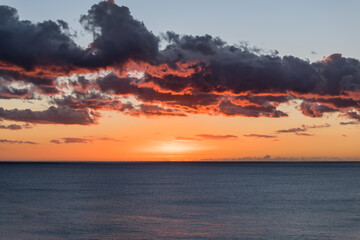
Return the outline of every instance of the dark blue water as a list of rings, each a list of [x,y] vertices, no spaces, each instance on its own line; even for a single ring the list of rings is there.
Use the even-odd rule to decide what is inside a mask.
[[[360,239],[360,163],[127,163],[105,164],[53,163],[0,163],[0,239],[285,239]]]

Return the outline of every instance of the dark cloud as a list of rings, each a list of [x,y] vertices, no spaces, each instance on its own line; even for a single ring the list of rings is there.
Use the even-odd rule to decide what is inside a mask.
[[[34,124],[26,123],[21,126],[26,129],[30,129],[34,127],[36,125]]]
[[[66,68],[80,61],[83,56],[83,52],[65,32],[66,26],[63,21],[59,22],[50,21],[46,21],[34,24],[29,21],[25,21],[19,20],[16,9],[6,6],[0,6],[0,61],[18,66],[27,70],[31,70],[38,66],[62,66]]]
[[[87,30],[94,34],[94,41],[88,49],[82,49],[73,41],[67,23],[61,20],[55,22],[50,20],[38,23],[33,23],[26,21],[19,20],[16,9],[6,6],[0,6],[1,19],[0,20],[0,61],[20,67],[26,70],[33,70],[38,67],[55,68],[65,73],[78,68],[96,69],[94,68],[105,67],[123,63],[129,60],[152,62],[158,53],[159,38],[147,30],[144,24],[134,19],[131,15],[128,7],[120,7],[110,2],[101,2],[98,4],[93,5],[86,15],[81,16],[80,21]]]
[[[44,72],[28,72],[23,70],[17,69],[18,70],[10,69],[6,69],[6,66],[1,66],[1,64],[0,63],[0,79],[1,79],[6,82],[19,81],[30,83],[31,83],[37,86],[50,87],[54,85],[55,83],[54,78],[55,80],[56,75],[51,77],[47,76]]]
[[[11,124],[9,125],[0,125],[0,129],[16,130],[18,130],[22,129],[22,126],[20,125],[15,124]]]
[[[345,91],[352,91],[360,89],[360,64],[358,60],[350,58],[344,58],[339,54],[334,54],[320,62],[312,63],[300,59],[293,56],[288,56],[280,57],[275,54],[269,55],[262,55],[247,48],[231,46],[217,38],[214,38],[208,35],[204,36],[190,36],[188,35],[180,36],[173,33],[168,33],[167,38],[171,42],[161,54],[165,55],[169,60],[169,62],[200,62],[197,66],[200,70],[197,71],[197,75],[190,80],[184,81],[184,88],[190,85],[199,90],[218,90],[216,91],[229,90],[238,93],[249,91],[256,92],[283,92],[290,91],[298,93],[305,93],[337,95],[341,94]]]
[[[0,145],[1,143],[12,144],[29,144],[33,145],[38,144],[38,143],[30,141],[26,141],[12,140],[4,139],[0,139]]]
[[[348,122],[340,122],[340,125],[355,125],[360,124],[360,122],[358,121],[350,121]]]
[[[154,89],[150,87],[143,87],[139,86],[138,80],[133,78],[119,78],[114,74],[110,74],[105,77],[98,79],[97,83],[102,91],[115,93],[117,95],[134,95],[139,101],[146,102],[156,102],[161,103],[165,105],[177,106],[181,108],[195,109],[195,110],[200,108],[203,106],[215,105],[219,100],[219,96],[212,94],[201,93],[199,94],[174,94],[170,92],[159,92]]]
[[[140,105],[136,110],[135,108],[130,111],[129,114],[133,116],[137,116],[144,115],[149,117],[156,116],[173,116],[184,117],[188,116],[179,110],[175,109],[164,108],[160,106],[155,105],[141,104]]]
[[[304,125],[303,123],[302,127],[309,129],[322,128],[326,128],[331,127],[331,125],[327,123],[323,123],[325,124],[315,125]]]
[[[354,111],[349,111],[351,112],[347,112],[347,113],[343,115],[345,116],[352,119],[359,121],[360,121],[360,115],[359,113]]]
[[[303,114],[307,116],[315,118],[316,117],[322,117],[324,113],[329,112],[334,112],[338,110],[331,108],[327,106],[316,103],[301,102],[300,108]]]
[[[71,137],[65,137],[67,138],[55,139],[50,140],[50,143],[59,144],[77,143],[90,143],[97,140],[104,141],[112,141],[117,142],[122,141],[117,139],[106,137],[85,137],[81,138]]]
[[[128,8],[124,6],[118,6],[113,3],[104,1],[97,4],[93,5],[86,15],[83,15],[80,20],[86,30],[94,34],[94,40],[89,50],[93,55],[87,63],[91,66],[98,67],[104,67],[123,63],[131,59],[137,61],[142,60],[140,61],[152,62],[157,55],[159,50],[159,38],[146,29],[145,25],[139,21],[135,20],[130,13]]]
[[[303,132],[295,132],[295,135],[300,136],[313,136],[315,135]]]
[[[50,140],[51,143],[57,144],[61,144],[66,143],[64,144],[73,143],[88,143],[92,141],[93,140],[82,138],[77,138],[70,137],[66,138],[62,138],[62,141],[57,139]]]
[[[91,111],[85,110],[77,110],[66,107],[58,107],[51,106],[47,110],[41,111],[33,111],[29,109],[24,110],[20,110],[16,109],[8,110],[0,107],[0,119],[10,120],[15,121],[20,121],[33,123],[52,124],[73,124],[86,125],[95,124],[97,119],[100,116],[96,113]]]
[[[327,106],[335,110],[335,111],[340,109],[343,108],[357,108],[359,109],[360,104],[359,100],[354,99],[347,97],[346,98],[340,97],[318,97],[316,98],[306,98],[306,100],[305,104],[314,103],[320,103],[325,105],[325,107]]]
[[[73,109],[88,109],[88,108],[96,110],[115,110],[133,116],[180,116],[184,117],[187,116],[185,113],[178,109],[168,108],[157,105],[143,103],[136,105],[132,103],[128,102],[123,103],[118,99],[101,93],[93,92],[87,93],[75,92],[75,96],[65,96],[61,98],[54,98],[51,102],[58,105],[62,106],[66,106]]]
[[[184,82],[184,88],[190,85],[197,90],[206,91],[220,91],[229,90],[235,93],[239,93],[248,91],[259,92],[269,91],[274,92],[283,92],[290,91],[301,92],[307,92],[315,89],[317,84],[317,75],[316,70],[307,62],[295,57],[289,56],[282,58],[275,55],[259,55],[249,49],[232,46],[228,45],[219,39],[208,35],[204,36],[192,36],[186,35],[181,37],[177,35],[176,37],[171,37],[171,42],[162,53],[167,57],[169,62],[199,62],[197,66],[199,70],[197,71],[196,75]]]
[[[123,105],[120,101],[116,100],[112,97],[98,92],[75,92],[71,95],[66,96],[62,96],[59,98],[52,98],[51,103],[61,106],[65,106],[74,109],[88,109],[88,108],[96,110],[102,109],[113,110],[118,110],[122,109]]]
[[[29,90],[28,88],[17,88],[4,84],[0,81],[0,99],[9,99],[24,98],[28,98],[26,99],[32,98],[32,94]]]
[[[270,135],[256,134],[245,134],[242,136],[248,137],[263,138],[277,138],[277,136]]]
[[[276,133],[290,133],[303,132],[307,131],[307,128],[303,127],[299,128],[294,128],[279,130],[276,131]]]
[[[233,139],[237,139],[238,137],[234,135],[220,135],[204,134],[198,134],[195,136],[203,139],[212,140],[220,140]]]
[[[304,124],[300,127],[296,128],[284,129],[275,131],[275,133],[279,134],[286,133],[293,133],[298,136],[315,136],[312,134],[310,134],[306,132],[310,129],[314,129],[325,128],[331,127],[331,125],[327,123],[323,124],[317,125],[304,125]]]
[[[66,143],[87,143],[93,141],[88,139],[82,138],[62,138],[65,144]]]
[[[293,56],[280,57],[276,51],[268,53],[256,48],[228,44],[220,38],[207,35],[200,36],[182,35],[172,32],[163,33],[162,39],[167,42],[163,49],[159,48],[160,37],[156,36],[141,22],[133,18],[128,8],[123,6],[117,6],[113,1],[103,1],[92,6],[79,20],[85,29],[93,34],[93,42],[84,50],[74,42],[67,23],[61,20],[35,23],[19,19],[16,9],[0,5],[0,98],[32,98],[34,93],[40,96],[51,96],[51,103],[58,105],[42,112],[27,110],[5,110],[0,107],[0,118],[18,121],[43,123],[80,124],[86,125],[95,123],[98,115],[90,110],[113,110],[134,116],[186,116],[190,114],[201,114],[255,117],[286,117],[288,114],[278,109],[278,105],[298,99],[302,101],[300,109],[303,114],[310,117],[323,117],[324,113],[340,112],[347,118],[359,120],[360,62],[356,59],[343,57],[339,54],[333,54],[323,60],[312,63]],[[92,82],[79,75],[66,86],[75,94],[66,95],[55,78],[72,74],[96,73],[100,70],[109,70],[113,72]],[[17,89],[9,85],[12,81],[23,82],[34,87]],[[139,103],[123,103],[119,98],[133,95]],[[144,73],[142,78],[128,77],[130,70]]]
[[[228,116],[234,116],[239,115],[237,116],[258,117],[274,117],[272,118],[284,117],[288,115],[280,110],[276,110],[276,107],[270,105],[268,106],[263,106],[251,105],[243,106],[235,104],[230,101],[222,101],[219,105],[219,112],[224,114]]]

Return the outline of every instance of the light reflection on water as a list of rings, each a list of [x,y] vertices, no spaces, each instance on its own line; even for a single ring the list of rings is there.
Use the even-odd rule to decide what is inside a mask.
[[[47,164],[12,164],[0,163],[0,239],[285,239],[360,239],[360,163],[136,163],[98,164],[55,163]]]

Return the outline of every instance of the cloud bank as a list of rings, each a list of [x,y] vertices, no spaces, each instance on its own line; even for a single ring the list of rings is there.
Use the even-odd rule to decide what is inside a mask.
[[[80,19],[83,28],[93,34],[93,42],[86,48],[80,47],[74,40],[67,23],[62,20],[35,23],[20,19],[15,8],[0,5],[0,99],[17,99],[38,98],[49,99],[50,108],[43,111],[24,110],[0,108],[0,119],[46,124],[75,124],[88,125],[97,123],[100,110],[115,111],[132,116],[158,116],[185,117],[191,114],[206,114],[210,115],[281,118],[289,115],[278,108],[280,104],[297,100],[301,103],[298,108],[306,117],[321,118],[325,114],[338,113],[341,117],[350,119],[356,122],[360,121],[360,62],[356,59],[343,57],[339,52],[313,63],[293,56],[280,57],[276,51],[269,54],[242,46],[229,45],[222,39],[208,35],[199,36],[183,35],[170,31],[158,36],[147,29],[145,24],[133,17],[127,7],[117,5],[110,1],[104,1],[92,6]],[[291,132],[299,134],[304,131],[300,129],[279,130],[278,133]],[[166,43],[164,48],[160,48],[160,42]],[[59,81],[65,77],[68,81]],[[89,77],[90,73],[96,77]]]

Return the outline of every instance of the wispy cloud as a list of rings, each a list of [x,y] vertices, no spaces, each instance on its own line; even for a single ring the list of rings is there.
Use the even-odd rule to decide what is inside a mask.
[[[38,144],[37,142],[29,141],[13,140],[4,139],[0,139],[0,145],[1,143],[10,144],[31,144],[35,145],[33,144]]]
[[[356,125],[360,124],[360,121],[350,121],[346,122],[340,122],[340,125]]]
[[[16,130],[21,130],[22,128],[22,126],[20,125],[14,124],[10,124],[12,125],[0,125],[0,129]]]
[[[309,129],[320,128],[326,128],[331,127],[331,125],[327,123],[323,124],[317,125],[304,125],[303,123],[302,127]]]
[[[4,125],[0,125],[0,129],[14,130],[29,129],[33,127],[33,125],[28,123],[21,125],[16,124]]]
[[[81,138],[77,137],[68,137],[64,138],[58,139],[53,139],[49,141],[51,143],[58,144],[62,144],[81,143],[90,143],[94,141],[107,141],[118,142],[123,141],[114,138],[106,137],[85,137]]]
[[[61,141],[59,140],[54,139],[49,141],[51,142],[49,143],[60,144],[61,144]]]
[[[294,133],[303,132],[307,131],[307,128],[303,127],[299,128],[294,128],[279,130],[278,130],[274,133]]]
[[[291,133],[293,133],[298,136],[314,136],[313,134],[307,133],[309,129],[315,129],[326,128],[331,127],[331,125],[327,123],[323,124],[317,125],[307,125],[303,124],[301,127],[286,129],[279,130],[275,131],[276,134]]]
[[[295,132],[295,135],[300,136],[313,136],[315,135],[303,132]]]
[[[277,136],[270,135],[256,134],[245,134],[242,136],[248,137],[263,138],[277,138]]]

